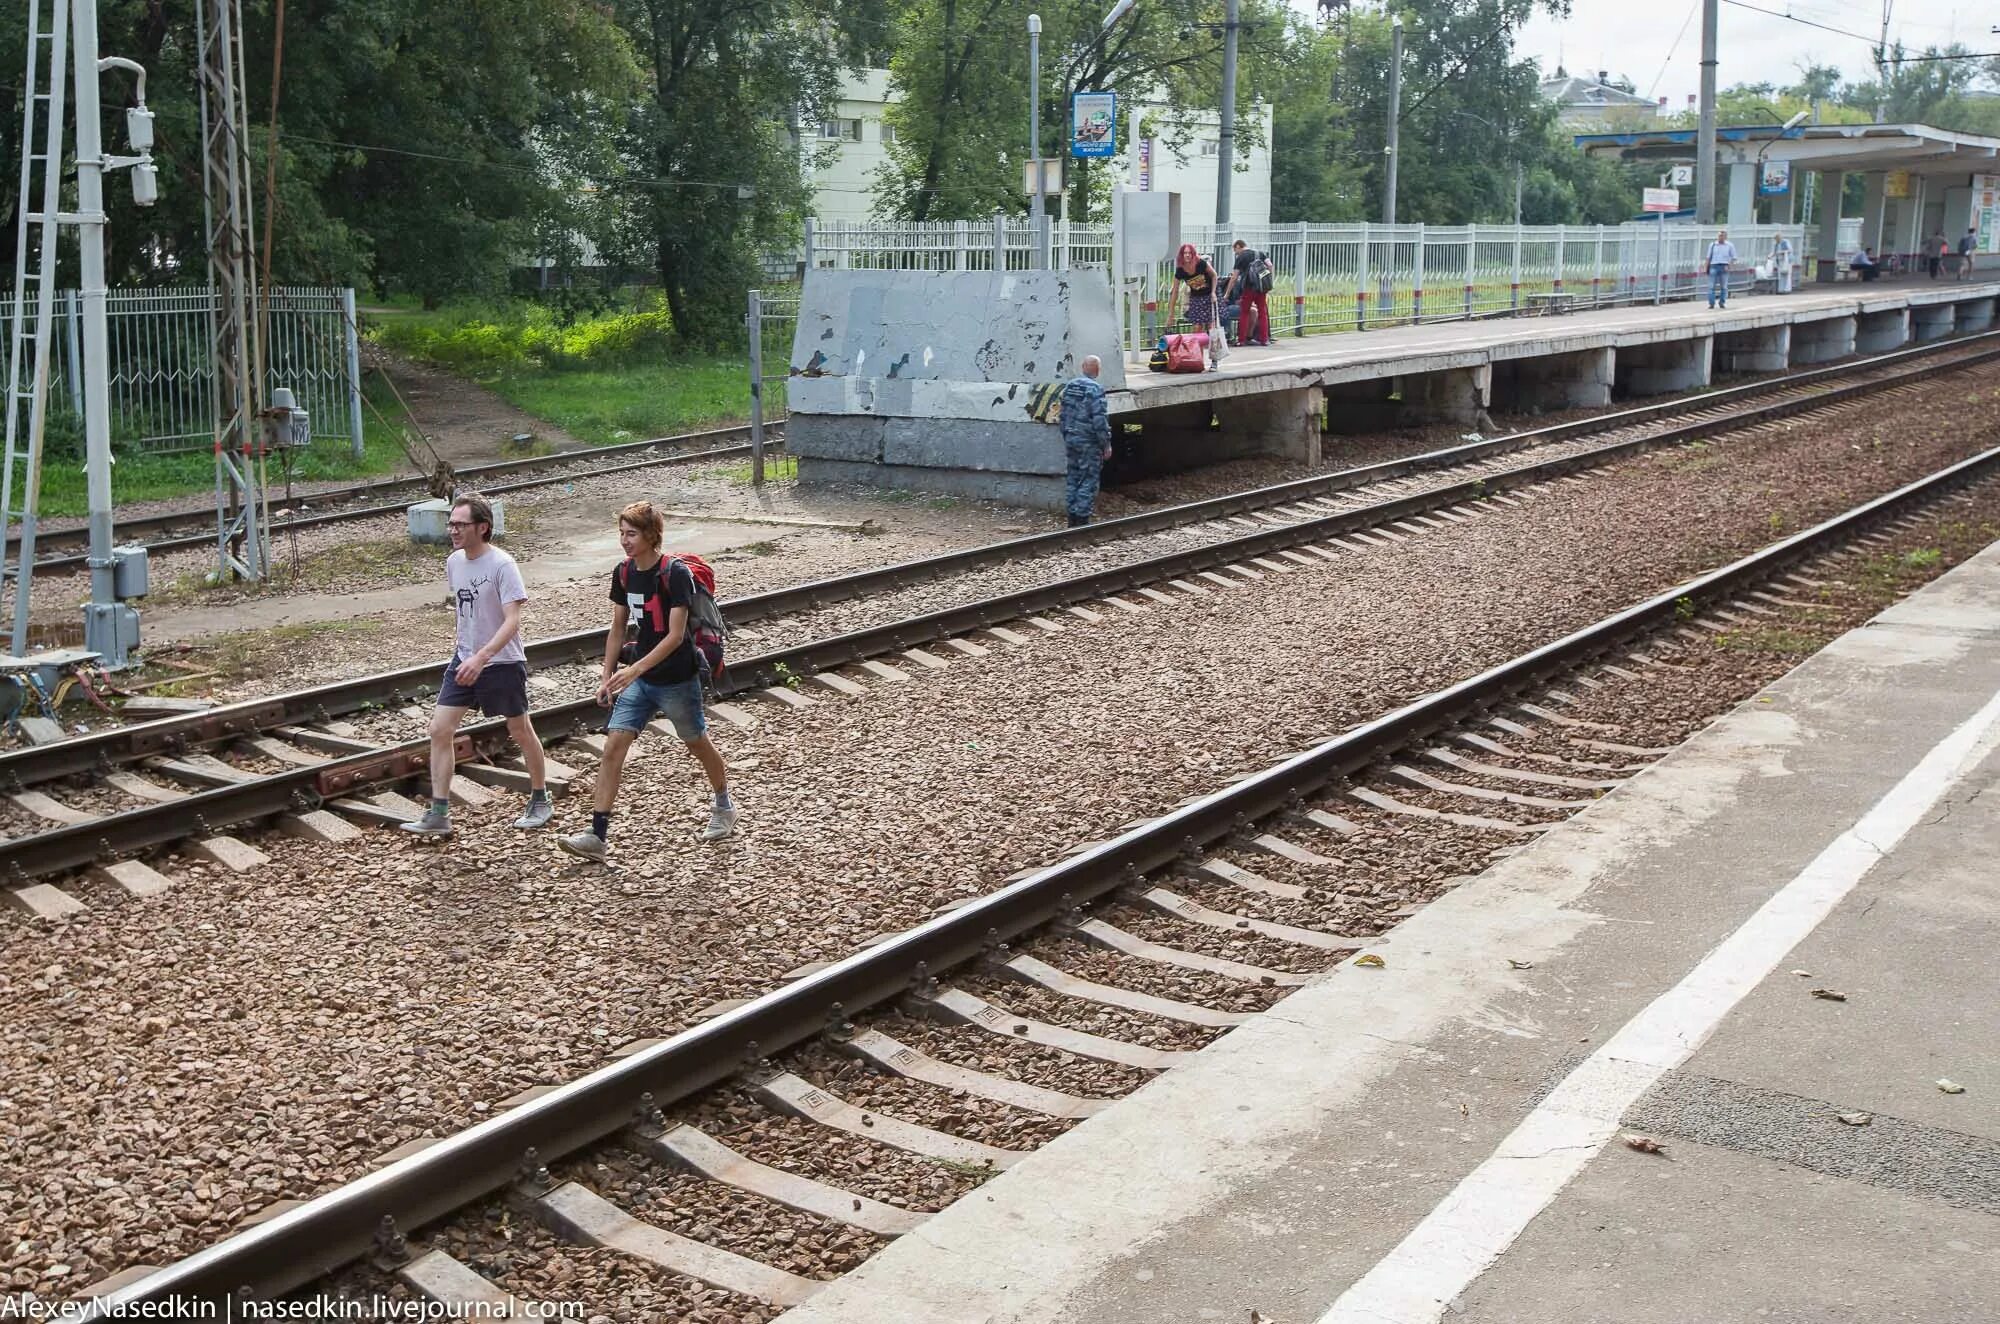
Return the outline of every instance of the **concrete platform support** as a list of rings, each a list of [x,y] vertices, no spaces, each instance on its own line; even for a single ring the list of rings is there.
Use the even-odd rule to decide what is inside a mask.
[[[1323,425],[1326,414],[1325,390],[1319,386],[1260,393],[1218,401],[1215,412],[1218,421],[1216,454],[1226,459],[1244,455],[1264,455],[1315,465],[1320,462]]]
[[[1492,398],[1492,365],[1479,365],[1334,384],[1325,388],[1327,430],[1336,433],[1353,433],[1443,423],[1482,427],[1491,422],[1486,413]]]
[[[1950,304],[1911,306],[1911,337],[1918,342],[1928,342],[1944,338],[1952,334],[1955,327],[1955,308]]]
[[[1756,373],[1785,371],[1791,363],[1792,328],[1789,324],[1736,332],[1722,333],[1715,336],[1714,369],[1726,373]]]
[[[1902,347],[1910,340],[1910,309],[1904,308],[1877,312],[1864,312],[1858,315],[1855,339],[1855,352],[1861,354],[1883,353]]]
[[[1704,335],[1687,339],[1664,341],[1618,348],[1616,360],[1616,388],[1619,394],[1637,396],[1659,395],[1702,389],[1710,384],[1713,364],[1714,336]]]
[[[1855,351],[1856,317],[1846,316],[1798,322],[1792,326],[1791,365],[1798,366],[1824,363],[1851,356]]]
[[[1490,394],[1493,405],[1503,411],[1532,413],[1577,408],[1605,407],[1611,403],[1615,375],[1616,351],[1608,347],[1581,351],[1502,360],[1494,363]]]
[[[1987,331],[1993,327],[1996,310],[1996,298],[1986,297],[1960,301],[1954,305],[1956,330],[1961,334]]]

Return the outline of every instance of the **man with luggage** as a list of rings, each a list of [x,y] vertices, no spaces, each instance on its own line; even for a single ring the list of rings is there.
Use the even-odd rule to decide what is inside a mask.
[[[1099,357],[1090,354],[1081,361],[1080,374],[1065,384],[1061,398],[1061,427],[1066,449],[1066,507],[1069,527],[1074,528],[1090,524],[1099,488],[1103,463],[1110,458],[1112,451],[1106,394],[1096,379],[1102,369]]]
[[[1234,262],[1224,298],[1240,298],[1241,313],[1238,325],[1237,344],[1269,347],[1272,343],[1267,297],[1257,272],[1264,256],[1239,239],[1234,242]]]
[[[699,590],[687,562],[663,555],[664,518],[649,501],[631,503],[618,514],[618,534],[625,558],[613,573],[609,597],[613,604],[597,701],[610,709],[605,746],[593,790],[593,815],[590,830],[560,839],[563,850],[595,862],[605,861],[610,820],[615,807],[626,754],[637,737],[658,714],[665,717],[703,771],[712,791],[711,814],[702,839],[715,842],[732,835],[739,815],[728,789],[725,761],[707,734],[700,667],[690,616]],[[636,621],[636,640],[627,648],[627,623]]]
[[[423,817],[400,824],[402,829],[420,836],[442,838],[452,834],[449,814],[457,729],[469,709],[477,706],[485,715],[505,717],[509,733],[521,750],[532,787],[527,808],[513,826],[529,830],[547,825],[552,815],[544,751],[528,715],[525,653],[519,634],[526,594],[519,567],[509,553],[490,544],[494,513],[484,498],[470,494],[457,497],[448,515],[447,527],[454,550],[446,561],[446,573],[456,610],[455,649],[444,673],[429,731],[431,802]]]

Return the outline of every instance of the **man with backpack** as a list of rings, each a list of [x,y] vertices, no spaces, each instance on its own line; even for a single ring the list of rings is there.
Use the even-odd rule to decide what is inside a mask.
[[[721,755],[708,736],[702,697],[703,672],[719,670],[722,621],[714,606],[712,574],[698,558],[663,555],[664,518],[648,501],[629,504],[619,513],[619,538],[626,556],[614,572],[609,596],[613,606],[597,700],[611,708],[604,751],[594,786],[591,830],[560,839],[563,850],[599,863],[606,859],[608,834],[627,750],[656,714],[665,717],[701,767],[714,794],[704,841],[718,841],[732,834],[739,814],[727,787],[727,771]],[[636,638],[627,644],[627,623],[636,625]]]
[[[1091,355],[1082,358],[1080,375],[1065,383],[1061,398],[1060,425],[1066,448],[1066,508],[1069,528],[1083,527],[1091,522],[1104,462],[1110,458],[1112,451],[1106,394],[1096,379],[1102,369],[1100,357]]]
[[[1958,246],[1958,258],[1959,266],[1956,276],[1961,281],[1971,278],[1974,265],[1974,256],[1977,246],[1977,228],[1972,226],[1960,240]]]
[[[1235,256],[1225,296],[1240,297],[1241,310],[1238,325],[1237,344],[1267,346],[1272,345],[1272,330],[1266,297],[1271,287],[1272,267],[1266,254],[1248,248],[1243,240],[1237,239],[1233,245]]]

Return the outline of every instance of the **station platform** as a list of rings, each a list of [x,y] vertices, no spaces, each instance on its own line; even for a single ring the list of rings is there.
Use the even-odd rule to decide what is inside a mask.
[[[1322,436],[1444,423],[1487,427],[1489,410],[1516,412],[1608,407],[1618,400],[1702,390],[1719,374],[1779,372],[1994,328],[1999,283],[1989,280],[1954,282],[1908,280],[1807,286],[1791,294],[1733,295],[1725,308],[1711,310],[1702,302],[1592,306],[1583,301],[1569,314],[1406,325],[1350,334],[1277,340],[1272,346],[1232,348],[1219,368],[1201,374],[1159,375],[1128,359],[1124,388],[1108,392],[1110,413],[1143,426],[1142,445],[1157,468],[1262,453],[1318,464]]]
[[[1386,968],[1336,970],[965,1197],[785,1318],[788,1324],[1144,1324],[1263,1320],[1273,1323],[1714,1324],[1724,1321],[1991,1321],[2000,1307],[2000,782],[2000,548],[1995,546],[1854,630],[1605,798],[1405,921],[1379,946]],[[1620,1143],[1632,1131],[1658,1138],[1658,1155]]]

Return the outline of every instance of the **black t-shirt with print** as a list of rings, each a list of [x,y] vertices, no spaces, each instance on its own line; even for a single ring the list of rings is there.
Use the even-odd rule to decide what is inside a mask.
[[[628,628],[636,623],[638,655],[644,657],[668,635],[670,611],[674,608],[692,608],[696,589],[690,572],[684,563],[663,558],[651,569],[642,569],[635,563],[622,563],[613,574],[609,600],[628,607]],[[674,684],[688,681],[698,673],[698,659],[690,636],[684,634],[681,645],[645,674],[644,679],[652,684]],[[660,572],[671,566],[664,600],[655,597],[655,589]]]
[[[1183,271],[1176,265],[1174,269],[1174,280],[1186,283],[1190,297],[1206,296],[1212,292],[1214,283],[1214,271],[1206,259],[1200,259],[1192,272]]]

